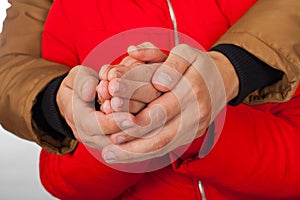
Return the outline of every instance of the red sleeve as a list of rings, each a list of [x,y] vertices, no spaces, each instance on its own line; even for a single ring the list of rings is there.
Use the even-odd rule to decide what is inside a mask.
[[[219,5],[219,9],[223,12],[224,16],[228,19],[229,25],[232,26],[237,20],[241,18],[244,13],[256,2],[258,1],[256,0],[217,0],[217,1]]]
[[[42,56],[46,59],[63,64],[68,66],[73,67],[79,64],[79,61],[74,40],[74,28],[72,27],[64,8],[63,1],[54,1],[53,5],[48,15],[45,25],[42,40]]]
[[[226,115],[226,120],[220,138],[210,153],[202,159],[198,159],[191,161],[185,161],[178,170],[191,175],[205,183],[212,183],[221,190],[227,188],[232,191],[244,194],[255,199],[255,195],[274,198],[285,198],[300,194],[299,188],[300,184],[300,131],[300,87],[293,99],[285,103],[279,104],[268,104],[257,106],[252,106],[242,105],[235,107],[228,107]]]

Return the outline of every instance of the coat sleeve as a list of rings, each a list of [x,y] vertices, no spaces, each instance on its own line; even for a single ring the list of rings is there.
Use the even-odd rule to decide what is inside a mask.
[[[246,14],[231,27],[219,40],[215,45],[222,44],[233,44],[243,48],[267,64],[276,69],[283,71],[284,73],[282,80],[264,88],[255,91],[248,96],[244,102],[250,104],[257,104],[269,102],[281,102],[288,101],[293,95],[299,83],[300,69],[300,36],[300,26],[299,15],[300,5],[298,0],[260,0],[246,12]],[[230,10],[226,10],[223,12],[230,12]]]
[[[69,68],[40,58],[41,36],[45,19],[52,2],[51,0],[10,0],[12,6],[8,10],[2,34],[0,36],[0,78],[1,82],[0,87],[0,122],[3,127],[9,131],[22,138],[33,141],[40,145],[45,149],[50,152],[58,154],[63,154],[72,151],[75,147],[77,142],[68,138],[57,140],[38,129],[35,123],[32,119],[32,108],[36,100],[37,96],[49,82],[55,78],[67,72]]]
[[[66,153],[74,149],[76,142],[68,139],[61,141],[55,140],[45,133],[41,132],[35,125],[33,121],[31,112],[38,93],[53,79],[63,74],[69,70],[67,67],[38,58],[40,55],[40,43],[43,26],[48,10],[52,2],[51,0],[11,0],[12,7],[8,10],[8,17],[5,22],[3,32],[0,37],[0,78],[2,82],[0,86],[0,107],[1,113],[7,113],[0,115],[0,122],[4,128],[23,138],[34,141],[50,152],[61,154]],[[263,90],[257,91],[249,96],[246,101],[249,102],[257,102],[264,97],[263,101],[284,101],[291,97],[298,83],[297,75],[297,62],[299,64],[299,55],[297,58],[297,43],[296,39],[299,34],[299,26],[297,29],[296,11],[300,9],[297,8],[297,0],[280,0],[276,1],[266,0],[258,3],[255,6],[256,11],[249,12],[222,37],[219,43],[229,43],[240,46],[272,66],[285,71],[285,76],[283,80]],[[259,30],[266,41],[276,41],[282,37],[282,31],[292,29],[288,33],[284,33],[288,39],[293,38],[293,40],[283,46],[286,48],[279,48],[277,43],[274,45],[278,50],[271,48],[262,40],[247,33],[249,22],[255,23],[260,16],[264,19],[258,24],[254,25],[259,27],[251,30]],[[276,27],[282,26],[281,31],[271,31],[274,29],[262,29],[268,24],[273,24],[273,15],[268,14],[274,9],[275,10],[279,7],[280,12],[286,11],[285,22],[275,21],[280,23]],[[267,12],[263,9],[263,5],[269,7]],[[272,36],[269,38],[270,31]],[[248,99],[256,99],[251,101]]]

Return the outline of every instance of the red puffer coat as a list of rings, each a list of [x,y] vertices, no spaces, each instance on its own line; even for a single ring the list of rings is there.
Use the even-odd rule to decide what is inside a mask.
[[[219,200],[224,199],[258,199],[281,198],[290,199],[300,197],[299,187],[300,183],[300,158],[300,147],[297,143],[300,139],[300,93],[299,88],[293,99],[286,103],[280,104],[269,104],[254,106],[240,105],[236,107],[227,106],[226,120],[220,137],[216,145],[206,157],[200,159],[194,154],[200,147],[202,138],[195,141],[187,153],[171,165],[157,171],[141,174],[120,172],[104,165],[92,156],[81,143],[73,153],[63,156],[52,155],[42,150],[40,161],[40,174],[42,182],[46,189],[55,196],[62,199],[171,199],[205,199]],[[94,47],[107,38],[117,33],[127,30],[140,27],[156,27],[173,28],[168,5],[166,0],[149,1],[145,0],[92,0],[88,1],[76,0],[56,0],[47,20],[43,40],[43,56],[48,59],[71,66],[79,65]],[[171,0],[176,18],[179,31],[192,37],[207,49],[253,4],[256,0]],[[202,187],[198,187],[201,180]]]

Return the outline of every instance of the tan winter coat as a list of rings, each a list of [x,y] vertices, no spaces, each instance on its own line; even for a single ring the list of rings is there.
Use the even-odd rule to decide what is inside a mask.
[[[59,141],[54,139],[46,133],[39,130],[32,119],[32,108],[39,93],[51,80],[63,74],[70,69],[59,64],[47,61],[40,58],[41,35],[45,19],[52,2],[51,0],[11,0],[10,2],[13,6],[8,11],[8,16],[5,22],[3,32],[0,37],[0,123],[4,128],[25,139],[34,141],[48,151],[57,154],[64,154],[70,152],[76,147],[77,141],[66,138]],[[272,85],[252,93],[245,99],[245,103],[251,104],[255,104],[267,102],[283,102],[288,100],[293,96],[294,92],[298,85],[300,70],[300,5],[299,0],[260,0],[228,31],[221,37],[217,44],[234,44],[243,48],[271,66],[284,72],[284,76],[282,80]]]

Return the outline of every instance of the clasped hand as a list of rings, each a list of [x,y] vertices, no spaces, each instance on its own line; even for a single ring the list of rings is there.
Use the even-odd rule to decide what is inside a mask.
[[[109,163],[122,163],[135,162],[162,156],[183,145],[190,144],[194,139],[203,135],[209,125],[226,103],[237,95],[238,81],[236,74],[229,61],[222,54],[215,52],[209,53],[197,50],[187,45],[179,45],[172,49],[168,57],[151,43],[144,43],[138,46],[131,46],[128,50],[129,55],[117,66],[103,66],[98,75],[92,70],[84,67],[77,67],[72,70],[63,82],[58,95],[57,101],[62,114],[72,129],[76,138],[88,145],[98,149],[103,147],[102,154],[105,161]],[[72,105],[64,104],[61,100],[62,95],[73,95]],[[95,110],[93,104],[96,89],[98,100],[101,104],[101,112]],[[78,78],[79,71],[83,78]]]

